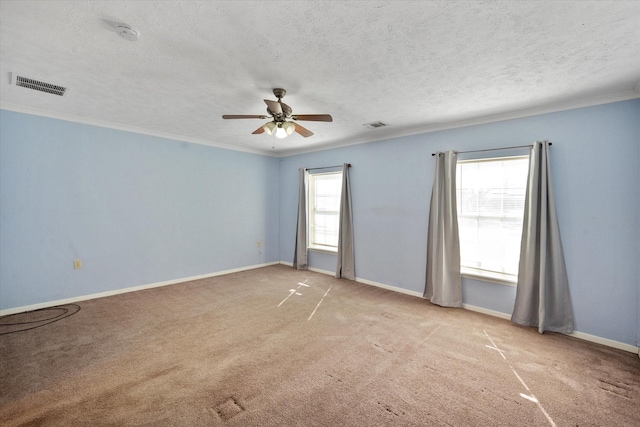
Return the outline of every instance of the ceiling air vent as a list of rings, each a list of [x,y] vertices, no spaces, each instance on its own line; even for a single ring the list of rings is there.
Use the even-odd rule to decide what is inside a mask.
[[[374,129],[386,126],[388,125],[380,121],[376,121],[376,122],[369,123],[362,125],[372,129]]]
[[[18,75],[12,74],[12,82],[15,86],[24,87],[30,89],[52,94],[60,96],[65,96],[70,89],[57,85],[33,79]]]

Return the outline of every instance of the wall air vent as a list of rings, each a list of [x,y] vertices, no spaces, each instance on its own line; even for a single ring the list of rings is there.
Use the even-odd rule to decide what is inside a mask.
[[[388,125],[380,121],[375,121],[377,122],[373,122],[362,125],[365,126],[371,129],[374,129],[387,126]]]
[[[59,96],[64,96],[68,93],[69,89],[59,85],[52,84],[18,75],[12,73],[12,83],[16,86],[22,87],[43,92],[48,93]]]

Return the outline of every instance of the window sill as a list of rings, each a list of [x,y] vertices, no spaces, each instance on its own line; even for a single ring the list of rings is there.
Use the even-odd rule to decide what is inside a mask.
[[[332,254],[337,254],[337,248],[322,246],[309,246],[307,249],[310,251],[325,253]]]
[[[498,273],[493,273],[471,269],[461,268],[461,277],[466,278],[477,280],[513,287],[517,287],[517,279],[512,276]]]

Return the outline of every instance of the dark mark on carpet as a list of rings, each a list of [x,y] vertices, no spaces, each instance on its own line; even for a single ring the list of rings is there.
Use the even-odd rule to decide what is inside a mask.
[[[633,390],[628,384],[624,383],[614,383],[614,382],[602,379],[597,379],[601,383],[599,387],[602,390],[616,395],[622,397],[626,399],[630,399],[631,398],[627,395]]]
[[[375,343],[372,343],[373,346],[382,351],[384,351],[388,353],[392,353],[394,352],[383,347],[379,344]]]
[[[404,412],[406,411],[393,409],[390,405],[386,404],[382,404],[381,402],[378,402],[378,404],[383,406],[383,407],[387,412],[396,416],[401,416],[407,414]]]
[[[213,408],[223,421],[227,421],[244,411],[244,408],[238,402],[235,398],[229,396],[229,398],[217,405]]]

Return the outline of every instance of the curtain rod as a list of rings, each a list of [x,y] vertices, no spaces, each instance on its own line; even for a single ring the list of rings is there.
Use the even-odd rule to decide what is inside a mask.
[[[486,149],[477,150],[459,151],[457,152],[458,154],[463,153],[469,153],[482,152],[491,151],[502,150],[520,148],[531,147],[534,145],[531,144],[527,145],[515,146],[498,148]],[[436,153],[432,153],[432,157],[436,155]],[[536,141],[538,143],[543,142],[545,141]],[[551,144],[553,143],[549,142],[549,146],[553,145]]]
[[[323,169],[336,168],[344,166],[342,165],[338,165],[334,166],[321,167],[313,168],[305,168],[305,170],[319,170]],[[351,167],[351,164],[349,163],[347,163],[347,167]]]

